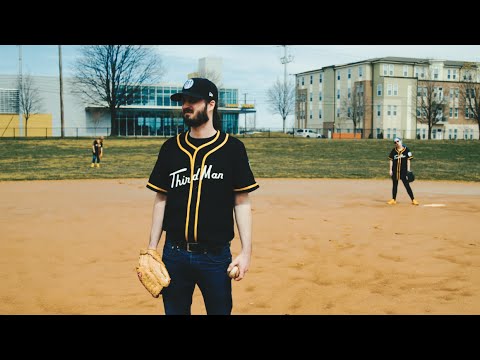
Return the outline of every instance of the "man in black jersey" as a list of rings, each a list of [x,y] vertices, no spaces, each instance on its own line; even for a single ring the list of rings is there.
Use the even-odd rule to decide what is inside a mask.
[[[154,202],[149,249],[157,249],[162,233],[167,232],[162,257],[171,278],[171,284],[161,291],[166,314],[191,314],[192,295],[196,284],[201,290],[208,314],[232,314],[232,295],[231,280],[227,273],[236,265],[239,270],[236,281],[243,279],[250,266],[252,246],[252,219],[249,193],[259,187],[251,170],[244,144],[238,139],[218,130],[218,90],[215,84],[204,78],[191,78],[185,82],[181,92],[171,95],[171,100],[181,102],[184,121],[191,129],[168,139],[161,147],[157,160],[146,186],[157,193]],[[230,243],[234,237],[234,215],[242,247],[241,253],[232,260]]]

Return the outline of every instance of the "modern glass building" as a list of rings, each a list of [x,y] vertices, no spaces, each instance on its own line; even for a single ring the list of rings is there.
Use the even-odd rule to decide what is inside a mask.
[[[171,101],[170,98],[171,95],[182,90],[181,86],[150,85],[148,86],[142,86],[132,94],[123,106],[117,112],[118,136],[169,136],[174,135],[185,130],[182,115],[180,103]],[[219,89],[219,113],[221,118],[222,130],[228,133],[238,133],[238,119],[241,112],[240,106],[238,103],[238,89]],[[87,112],[91,118],[95,118],[97,112],[102,109],[94,107],[88,107]]]
[[[181,111],[181,104],[170,100],[172,94],[181,91],[183,85],[164,83],[137,87],[125,103],[117,110],[116,125],[112,129],[111,116],[108,108],[86,103],[79,95],[71,78],[64,78],[63,96],[64,112],[64,131],[66,137],[93,136],[171,136],[186,130]],[[44,134],[51,132],[52,136],[61,136],[61,122],[59,90],[59,82],[57,77],[49,76],[34,76],[33,79],[42,99],[42,114],[51,116],[50,126],[39,120],[30,121],[28,126]],[[219,114],[221,118],[221,130],[231,134],[239,134],[239,114],[256,112],[253,104],[239,104],[238,89],[232,88],[219,88]],[[0,75],[0,115],[2,115],[0,130],[8,128],[5,134],[16,126],[15,134],[20,134],[23,123],[9,121],[11,117],[4,114],[18,114],[19,108],[18,104],[17,75]]]

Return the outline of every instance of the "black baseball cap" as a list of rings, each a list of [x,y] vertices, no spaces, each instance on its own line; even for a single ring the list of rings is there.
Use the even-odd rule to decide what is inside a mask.
[[[191,78],[187,80],[183,86],[182,91],[171,95],[171,100],[178,102],[182,101],[182,96],[185,95],[206,100],[207,101],[215,100],[218,104],[218,90],[215,84],[209,80],[205,78]]]

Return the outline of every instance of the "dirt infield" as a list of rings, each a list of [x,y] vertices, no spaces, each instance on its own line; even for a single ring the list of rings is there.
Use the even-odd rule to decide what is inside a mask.
[[[390,180],[322,180],[258,179],[260,189],[251,194],[253,205],[253,256],[251,268],[244,280],[233,283],[234,303],[233,314],[480,314],[480,183],[470,183],[417,181],[411,185],[421,206],[411,206],[403,185],[399,184],[398,204],[392,207],[385,203],[390,198],[391,184]],[[163,301],[151,297],[138,281],[134,268],[137,262],[139,249],[147,245],[154,193],[145,188],[146,180],[111,180],[0,182],[0,314],[163,314]],[[198,287],[195,291],[192,310],[194,314],[206,314]],[[240,243],[236,237],[231,248],[234,254],[238,253]]]

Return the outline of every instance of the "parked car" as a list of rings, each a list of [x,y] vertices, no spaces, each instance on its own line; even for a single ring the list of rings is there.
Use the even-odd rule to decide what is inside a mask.
[[[316,138],[325,139],[326,137],[325,135],[321,134],[318,133],[317,130],[311,129],[299,129],[295,130],[295,136],[312,137]]]
[[[300,136],[309,138],[311,137],[316,138],[318,134],[317,133],[315,130],[309,129],[297,129],[295,132],[295,136]]]

